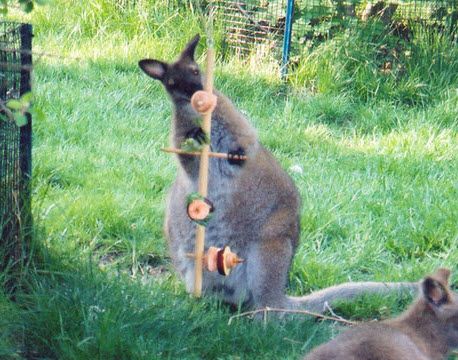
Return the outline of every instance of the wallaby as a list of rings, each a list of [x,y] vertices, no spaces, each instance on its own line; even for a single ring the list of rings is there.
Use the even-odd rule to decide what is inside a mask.
[[[417,301],[406,311],[395,319],[362,325],[346,331],[329,342],[318,347],[303,360],[434,360],[445,359],[451,350],[458,347],[458,294],[454,293],[449,289],[448,280],[450,273],[449,269],[438,269],[435,273],[424,278],[421,284],[421,293]]]
[[[232,159],[210,159],[208,197],[214,203],[214,212],[206,228],[206,249],[210,246],[222,247],[227,245],[245,262],[234,268],[228,277],[224,277],[216,273],[203,272],[203,293],[217,294],[230,304],[259,308],[268,307],[294,308],[298,307],[321,312],[325,303],[340,299],[349,299],[366,291],[380,292],[413,285],[401,283],[392,284],[374,283],[350,283],[330,288],[302,298],[289,297],[285,295],[288,271],[298,242],[300,201],[298,191],[290,178],[273,157],[259,142],[255,131],[245,118],[235,107],[230,100],[218,91],[213,91],[217,97],[217,106],[213,113],[210,143],[212,151],[227,153],[233,155],[246,155],[247,159],[243,161]],[[203,77],[193,56],[200,38],[198,34],[188,43],[176,62],[172,63],[148,59],[140,60],[139,65],[146,74],[162,82],[174,105],[171,139],[174,146],[179,147],[189,137],[202,142],[206,137],[196,120],[200,115],[190,106],[190,99],[194,92],[203,88]],[[179,164],[177,177],[169,193],[166,215],[165,230],[173,263],[185,282],[187,291],[193,292],[194,260],[186,256],[194,251],[195,224],[188,218],[186,208],[187,196],[198,189],[199,157],[178,155]]]

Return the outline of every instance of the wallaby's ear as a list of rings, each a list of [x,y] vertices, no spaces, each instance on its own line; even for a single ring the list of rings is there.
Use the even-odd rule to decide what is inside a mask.
[[[200,39],[200,35],[198,34],[197,34],[189,41],[180,56],[180,60],[183,60],[194,61],[194,58],[195,50]]]
[[[424,279],[422,283],[422,287],[423,295],[427,301],[429,303],[435,306],[441,306],[449,301],[449,294],[447,289],[445,285],[438,280],[430,276],[429,276]]]
[[[162,81],[166,72],[168,68],[168,64],[165,63],[157,60],[146,59],[142,59],[144,60],[139,61],[139,65],[142,70],[148,75],[155,79]]]
[[[440,281],[443,285],[448,286],[448,282],[451,272],[449,269],[445,268],[438,268],[435,273],[430,276]]]

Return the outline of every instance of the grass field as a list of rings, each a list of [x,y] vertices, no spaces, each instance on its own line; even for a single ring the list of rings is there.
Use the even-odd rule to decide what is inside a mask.
[[[9,17],[30,20],[35,26],[34,50],[60,56],[35,56],[34,86],[35,102],[33,166],[33,209],[36,231],[34,243],[35,259],[21,274],[22,288],[13,302],[4,289],[0,295],[0,359],[151,359],[155,358],[218,359],[297,359],[342,329],[334,323],[295,319],[265,323],[242,319],[227,325],[232,312],[215,299],[190,299],[171,266],[162,229],[166,193],[175,176],[175,162],[159,149],[168,144],[171,106],[161,86],[139,72],[136,61],[147,56],[171,61],[185,42],[202,28],[197,9],[169,13],[164,1],[140,2],[136,8],[119,9],[109,0],[96,0],[75,5],[68,0],[35,10],[29,17],[12,13]],[[288,293],[301,294],[349,280],[417,280],[440,265],[458,271],[458,48],[443,36],[419,30],[400,68],[389,75],[380,73],[379,46],[396,41],[390,37],[368,37],[365,31],[340,36],[307,53],[291,74],[288,86],[278,79],[275,64],[269,59],[253,58],[243,61],[230,57],[218,63],[215,84],[245,112],[258,131],[262,143],[273,152],[294,180],[302,196],[301,241],[291,269]],[[354,319],[386,318],[402,310],[410,299],[391,296],[387,298],[367,297],[334,309],[339,315]],[[5,285],[11,275],[4,272],[0,278]],[[197,51],[203,64],[204,46]]]

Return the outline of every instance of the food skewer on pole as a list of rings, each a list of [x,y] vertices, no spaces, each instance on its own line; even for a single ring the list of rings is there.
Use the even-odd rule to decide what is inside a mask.
[[[208,271],[213,272],[217,271],[220,275],[227,276],[230,274],[232,268],[239,264],[244,262],[244,260],[239,258],[236,254],[231,251],[229,246],[225,246],[221,248],[210,246],[206,252],[203,257],[203,267]],[[191,258],[195,258],[195,253],[189,253],[185,255]]]
[[[207,271],[217,271],[222,275],[227,276],[233,267],[245,260],[241,259],[226,246],[222,248],[210,247],[206,253],[204,253],[205,238],[205,227],[214,209],[212,202],[206,198],[208,190],[209,157],[213,157],[218,159],[237,160],[246,160],[247,156],[224,153],[218,153],[210,152],[211,119],[212,113],[216,106],[217,98],[213,93],[213,78],[215,55],[211,31],[208,31],[207,52],[207,62],[204,89],[194,93],[191,99],[191,105],[202,117],[201,128],[208,140],[197,150],[169,148],[162,149],[162,151],[187,156],[200,156],[199,168],[198,189],[198,193],[191,193],[188,197],[187,214],[197,224],[196,231],[196,237],[194,253],[186,255],[193,258],[195,262],[194,275],[194,289],[193,293],[195,297],[200,297],[202,292],[202,274],[204,266]]]
[[[196,297],[200,297],[202,290],[202,272],[204,251],[205,235],[205,228],[202,224],[197,224],[196,232],[195,253],[194,295]],[[200,96],[204,97],[209,101],[213,101],[216,106],[216,98],[213,94],[213,77],[215,56],[212,39],[208,41],[206,75],[204,89],[206,93],[205,95],[199,95],[200,91],[195,93],[191,102],[193,106],[198,105],[204,105],[197,103],[200,101],[195,99]],[[208,178],[209,158],[210,144],[207,143],[202,146],[200,157],[198,192],[204,199],[207,195],[208,189]],[[210,140],[211,128],[211,118],[214,105],[212,109],[203,113],[202,126],[203,131],[208,137]],[[198,111],[201,106],[196,106]]]
[[[220,153],[210,152],[209,151],[208,156],[212,158],[223,159],[245,160],[248,158],[244,155],[233,155],[226,153]],[[167,153],[173,153],[181,155],[197,156],[201,156],[201,151],[189,151],[181,149],[171,148],[164,148],[160,150]]]

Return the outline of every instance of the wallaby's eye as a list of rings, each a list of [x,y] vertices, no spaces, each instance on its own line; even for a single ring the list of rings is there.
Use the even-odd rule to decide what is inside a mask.
[[[192,72],[193,75],[198,75],[199,74],[199,70],[197,69],[193,69]]]

